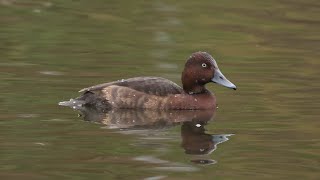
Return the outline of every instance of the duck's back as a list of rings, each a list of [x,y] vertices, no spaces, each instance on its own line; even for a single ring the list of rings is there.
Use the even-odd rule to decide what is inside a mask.
[[[144,93],[152,95],[162,96],[166,96],[170,94],[179,94],[183,92],[183,90],[180,86],[173,82],[167,79],[159,77],[136,77],[134,78],[124,79],[112,82],[97,85],[82,89],[78,92],[85,92],[89,91],[92,92],[98,92],[108,87],[113,86],[125,87],[129,89],[131,89]]]

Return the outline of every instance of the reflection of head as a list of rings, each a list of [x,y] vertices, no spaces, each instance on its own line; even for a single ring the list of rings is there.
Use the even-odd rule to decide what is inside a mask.
[[[210,140],[212,139],[211,135],[207,134],[205,134],[205,130],[203,124],[204,126],[205,122],[201,122],[191,121],[189,122],[184,122],[181,128],[182,142],[182,146],[185,150],[186,155],[187,154],[208,154],[214,147],[214,143]]]
[[[205,131],[204,127],[205,123],[201,122],[192,121],[190,122],[184,122],[181,128],[182,142],[182,146],[185,150],[186,155],[187,154],[191,154],[195,155],[208,154],[212,153],[216,148],[218,144],[224,142],[228,140],[228,136],[232,135],[230,134],[214,135],[206,134]]]

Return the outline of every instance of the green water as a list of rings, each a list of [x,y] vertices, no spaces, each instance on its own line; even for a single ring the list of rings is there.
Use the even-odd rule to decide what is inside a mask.
[[[319,91],[320,61],[320,1],[282,0],[258,1],[251,0],[235,1],[228,0],[172,1],[151,0],[147,1],[80,1],[0,0],[0,164],[0,179],[188,179],[318,179],[320,175]],[[120,122],[115,121],[112,126],[106,122],[83,121],[83,117],[77,117],[77,112],[69,108],[56,106],[58,102],[78,96],[77,90],[96,84],[136,76],[161,76],[180,84],[180,75],[185,61],[191,53],[199,50],[206,51],[214,56],[225,76],[239,87],[236,92],[211,83],[206,87],[216,93],[219,106],[213,120],[201,125],[202,130],[198,132],[195,124],[182,123],[187,117],[173,124],[171,116],[165,115],[159,126],[148,125],[158,114],[145,114],[137,116],[137,122],[143,122],[139,127],[127,126],[129,121],[122,122],[126,116],[115,116]],[[195,140],[193,146],[208,136],[234,134],[207,155],[194,155],[186,153],[188,140]]]

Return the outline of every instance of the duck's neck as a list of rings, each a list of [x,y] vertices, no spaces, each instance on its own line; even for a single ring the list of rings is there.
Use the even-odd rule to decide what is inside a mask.
[[[203,93],[207,92],[207,90],[203,84],[199,84],[193,77],[189,77],[185,74],[183,73],[182,77],[183,89],[186,93],[191,94],[196,94]]]
[[[191,87],[183,85],[183,88],[186,93],[191,94],[198,94],[207,92],[207,89],[203,86],[193,86]]]

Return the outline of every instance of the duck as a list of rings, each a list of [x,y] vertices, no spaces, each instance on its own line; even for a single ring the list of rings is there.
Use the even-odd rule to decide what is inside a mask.
[[[215,95],[204,86],[209,83],[214,83],[236,90],[236,86],[223,75],[215,60],[209,53],[199,51],[192,54],[186,61],[181,77],[182,87],[167,79],[160,77],[135,77],[96,85],[79,90],[83,94],[75,99],[60,102],[58,105],[71,107],[75,109],[85,107],[95,108],[99,110],[122,109],[142,109],[165,110],[202,110],[215,109],[217,104]]]

